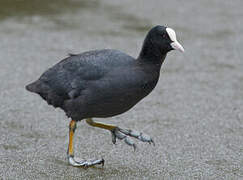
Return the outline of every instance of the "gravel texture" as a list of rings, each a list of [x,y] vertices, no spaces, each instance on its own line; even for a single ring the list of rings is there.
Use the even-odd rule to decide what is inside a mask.
[[[132,1],[128,0],[118,1],[107,0],[99,1],[55,1],[51,3],[45,0],[40,5],[31,3],[27,0],[18,9],[8,3],[1,5],[0,10],[0,124],[0,179],[179,179],[243,179],[243,35],[243,26],[241,22],[243,15],[241,0],[229,1],[212,0],[196,1],[181,1],[177,0],[165,1],[150,0]],[[167,25],[175,29],[179,41],[185,48],[186,53],[171,52],[167,57],[161,71],[161,75],[158,85],[152,93],[127,113],[109,119],[98,119],[98,121],[115,124],[121,127],[136,129],[154,137],[155,147],[137,141],[138,151],[134,152],[132,148],[118,140],[117,145],[112,145],[110,133],[103,130],[91,127],[84,122],[79,122],[76,132],[75,143],[76,156],[82,158],[98,158],[103,157],[106,161],[105,166],[86,169],[75,168],[68,165],[66,158],[66,153],[68,142],[68,128],[69,120],[62,111],[47,105],[40,97],[25,90],[24,86],[30,82],[37,79],[46,69],[65,57],[69,52],[77,53],[93,49],[113,48],[121,50],[134,56],[138,55],[145,35],[150,28],[156,24]]]

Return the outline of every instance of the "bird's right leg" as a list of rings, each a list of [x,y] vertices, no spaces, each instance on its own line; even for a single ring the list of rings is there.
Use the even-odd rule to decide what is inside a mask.
[[[87,167],[92,166],[97,164],[101,164],[104,165],[104,159],[92,160],[88,160],[90,161],[84,160],[78,161],[74,159],[73,141],[74,135],[76,128],[76,121],[72,120],[71,119],[69,126],[69,142],[67,154],[69,164],[76,167]]]
[[[115,145],[116,141],[116,139],[123,140],[124,138],[125,143],[129,145],[129,146],[133,146],[134,150],[136,149],[136,146],[132,139],[129,137],[135,138],[143,142],[147,142],[150,144],[154,144],[154,142],[150,136],[140,132],[133,130],[127,129],[123,129],[116,126],[112,125],[105,124],[93,121],[92,118],[88,118],[87,120],[86,118],[86,122],[90,125],[94,127],[96,127],[108,130],[111,132],[112,137],[112,141]]]

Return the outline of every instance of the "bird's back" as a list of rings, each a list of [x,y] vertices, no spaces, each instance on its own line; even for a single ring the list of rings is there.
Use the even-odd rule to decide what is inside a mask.
[[[38,94],[50,104],[56,107],[62,107],[65,100],[73,99],[81,95],[82,91],[86,89],[93,82],[103,78],[115,67],[122,67],[126,68],[135,61],[132,57],[128,55],[117,50],[106,49],[100,50],[90,51],[68,57],[58,63],[44,72],[38,80],[26,86],[26,89],[30,91]]]

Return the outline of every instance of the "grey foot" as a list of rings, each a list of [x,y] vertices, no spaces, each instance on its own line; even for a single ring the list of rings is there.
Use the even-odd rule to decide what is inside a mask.
[[[68,160],[69,164],[75,167],[88,167],[93,166],[98,164],[102,164],[103,167],[104,165],[104,159],[92,160],[79,160],[81,161],[75,160],[73,156],[68,156]]]
[[[136,150],[136,146],[134,142],[131,137],[135,138],[143,142],[148,142],[150,144],[152,143],[154,146],[155,144],[151,137],[150,136],[134,130],[122,129],[118,127],[117,127],[112,130],[111,131],[112,137],[112,141],[114,145],[116,143],[116,139],[123,140],[124,138],[125,143],[130,146],[133,146],[134,150]]]

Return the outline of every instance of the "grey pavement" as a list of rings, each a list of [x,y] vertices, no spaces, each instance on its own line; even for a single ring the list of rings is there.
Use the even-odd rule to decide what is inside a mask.
[[[100,1],[77,1],[73,0],[53,1],[9,1],[5,0],[0,3],[0,135],[0,179],[180,179],[243,179],[243,38],[242,34],[243,4],[241,0],[228,1],[212,0],[196,1],[192,0],[184,1],[175,0],[167,1],[146,0],[136,1],[125,0],[121,1],[104,0]],[[131,110],[124,114],[110,118],[97,120],[102,122],[114,124],[121,127],[135,129],[151,135],[157,145],[155,147],[137,141],[138,151],[134,152],[132,148],[119,141],[116,145],[112,145],[110,133],[103,130],[91,127],[84,122],[78,122],[75,140],[75,153],[78,158],[104,158],[106,162],[104,168],[99,166],[87,169],[75,168],[68,165],[66,157],[66,153],[68,142],[68,126],[69,120],[61,110],[50,106],[37,95],[27,92],[23,86],[36,79],[48,68],[67,56],[67,52],[78,53],[92,49],[115,48],[137,57],[146,33],[151,27],[158,24],[166,25],[176,30],[178,39],[185,48],[186,53],[171,52],[167,57],[161,71],[161,76],[157,86],[153,92]]]

